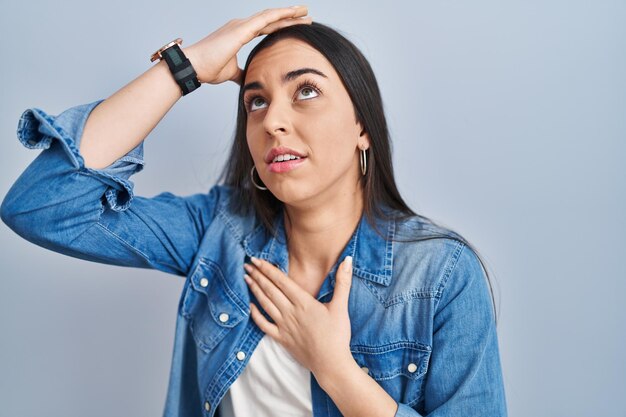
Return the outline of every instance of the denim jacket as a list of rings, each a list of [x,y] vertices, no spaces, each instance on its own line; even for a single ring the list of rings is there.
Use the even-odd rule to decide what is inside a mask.
[[[70,256],[101,263],[160,270],[186,278],[179,302],[169,383],[163,417],[219,417],[219,403],[235,379],[242,373],[263,334],[250,317],[249,302],[258,303],[243,280],[243,265],[252,256],[267,260],[288,272],[288,257],[282,212],[274,219],[278,233],[273,237],[255,218],[236,215],[228,208],[233,189],[224,185],[214,185],[208,192],[181,197],[166,191],[150,198],[133,195],[133,183],[128,179],[143,168],[143,143],[104,169],[87,169],[78,148],[87,116],[103,99],[67,109],[56,117],[36,108],[26,109],[19,120],[17,134],[24,147],[43,150],[16,180],[1,203],[1,219],[21,237],[40,246]],[[485,274],[474,252],[461,241],[445,238],[409,242],[393,241],[408,233],[452,233],[417,216],[405,221],[376,219],[385,237],[378,235],[363,216],[338,260],[324,280],[316,300],[325,303],[332,299],[336,267],[347,254],[353,256],[353,278],[349,300],[351,331],[350,349],[355,361],[399,404],[395,417],[429,416],[434,417],[507,416],[496,328]],[[311,373],[313,417],[334,417],[342,414]]]

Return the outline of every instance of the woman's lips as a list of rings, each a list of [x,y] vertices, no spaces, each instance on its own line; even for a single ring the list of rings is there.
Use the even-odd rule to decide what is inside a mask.
[[[302,165],[302,163],[306,160],[306,156],[299,159],[295,159],[287,161],[279,162],[273,162],[268,165],[268,171],[275,173],[283,173],[288,172]]]

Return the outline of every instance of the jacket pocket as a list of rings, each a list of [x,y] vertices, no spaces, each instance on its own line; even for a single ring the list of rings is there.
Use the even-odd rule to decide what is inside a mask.
[[[181,313],[187,320],[192,334],[198,347],[208,353],[224,338],[229,331],[243,320],[247,315],[244,304],[228,285],[220,268],[216,263],[206,259],[200,259],[191,277],[184,296],[181,308]]]
[[[355,360],[364,372],[368,373],[395,400],[410,406],[418,402],[422,393],[422,386],[429,362],[431,350],[430,346],[410,341],[400,341],[380,346],[351,346],[351,351]]]

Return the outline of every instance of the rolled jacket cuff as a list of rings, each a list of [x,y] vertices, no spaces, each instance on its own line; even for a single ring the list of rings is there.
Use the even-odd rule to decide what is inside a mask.
[[[21,143],[29,149],[49,149],[55,139],[59,141],[73,166],[80,172],[94,177],[108,185],[104,193],[107,203],[113,211],[122,211],[127,209],[132,201],[134,184],[129,179],[132,175],[142,170],[144,166],[143,153],[143,141],[137,146],[105,168],[95,169],[85,167],[83,158],[79,152],[79,145],[87,118],[93,109],[105,99],[100,99],[93,102],[69,108],[57,116],[53,116],[38,108],[29,108],[22,113],[17,128],[17,136]]]

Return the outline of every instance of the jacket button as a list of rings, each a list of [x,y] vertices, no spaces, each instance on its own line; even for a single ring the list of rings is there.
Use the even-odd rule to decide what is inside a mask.
[[[241,351],[239,351],[236,355],[236,356],[238,360],[242,361],[244,360],[246,356],[245,352]]]
[[[203,287],[207,287],[208,285],[208,279],[203,277],[200,281],[200,285]]]
[[[219,316],[219,318],[220,322],[224,323],[228,321],[229,319],[229,315],[226,313],[221,313]]]
[[[204,404],[204,406],[206,411],[210,411],[211,407],[210,403],[207,400]]]
[[[360,368],[367,374],[369,374],[369,369],[366,367],[364,366]]]
[[[417,369],[417,365],[413,363],[410,363],[408,366],[408,371],[412,373],[414,373]]]

